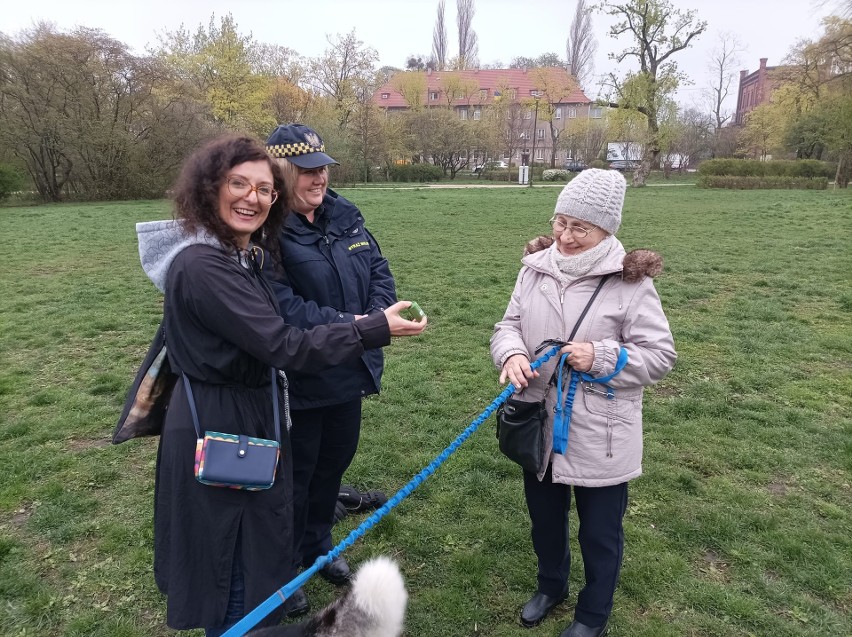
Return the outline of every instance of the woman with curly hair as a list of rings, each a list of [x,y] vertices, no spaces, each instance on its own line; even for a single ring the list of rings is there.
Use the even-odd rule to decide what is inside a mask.
[[[258,141],[245,137],[227,136],[212,141],[187,159],[174,190],[176,220],[137,224],[143,270],[165,295],[163,324],[171,369],[188,379],[201,429],[257,438],[274,439],[273,399],[285,410],[277,383],[271,383],[271,370],[316,370],[358,359],[366,350],[387,345],[391,336],[419,335],[426,323],[404,320],[398,313],[410,304],[404,301],[356,322],[327,325],[305,330],[287,324],[280,316],[275,295],[259,272],[264,259],[276,259],[277,239],[288,205],[280,170]],[[156,468],[154,523],[155,581],[167,598],[167,622],[173,629],[205,628],[207,637],[217,637],[276,590],[292,561],[292,457],[286,428],[281,428],[281,454],[274,484],[266,490],[250,491],[201,484],[194,476],[196,436],[189,395],[179,381],[171,397],[161,435]],[[266,623],[278,620],[274,614]]]
[[[643,249],[627,254],[615,235],[620,226],[626,187],[624,176],[613,170],[587,169],[570,181],[559,195],[551,221],[552,235],[530,242],[504,318],[496,325],[491,341],[491,356],[501,372],[499,381],[514,383],[521,401],[536,402],[546,398],[545,442],[536,470],[523,470],[524,491],[532,526],[532,544],[538,560],[537,590],[523,608],[519,620],[529,628],[539,623],[567,596],[571,558],[569,548],[568,517],[572,493],[579,520],[578,538],[585,572],[585,586],[578,594],[573,621],[560,637],[601,637],[606,631],[622,561],[624,542],[622,521],[627,505],[627,482],[641,475],[643,388],[664,378],[677,360],[672,335],[652,279],[662,269],[659,255]],[[585,373],[572,404],[567,395],[555,397],[557,361],[544,365],[540,373],[531,369],[530,361],[540,344],[548,340],[568,341],[559,354],[568,354],[562,371],[576,379],[572,371]]]

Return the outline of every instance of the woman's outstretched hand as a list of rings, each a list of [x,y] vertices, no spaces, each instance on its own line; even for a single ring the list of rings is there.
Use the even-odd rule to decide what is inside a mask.
[[[516,354],[509,357],[504,364],[499,379],[500,384],[505,383],[507,379],[518,389],[526,388],[529,383],[528,381],[539,376],[539,372],[532,369],[529,359],[525,356],[521,354]]]
[[[391,336],[410,336],[422,334],[427,324],[427,317],[423,316],[419,321],[413,321],[403,318],[399,313],[412,305],[411,301],[399,301],[384,310],[390,329]]]

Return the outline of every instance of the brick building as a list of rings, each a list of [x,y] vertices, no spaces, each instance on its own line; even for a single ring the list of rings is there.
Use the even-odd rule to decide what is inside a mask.
[[[737,107],[734,121],[734,125],[743,125],[747,114],[761,104],[769,103],[772,93],[778,85],[775,71],[781,67],[767,67],[768,58],[760,58],[760,64],[757,70],[749,74],[747,70],[741,70],[738,95]]]
[[[508,98],[519,110],[518,122],[509,125],[516,126],[520,144],[513,157],[502,158],[516,164],[520,163],[520,154],[523,149],[530,150],[535,146],[534,161],[542,163],[549,162],[553,146],[551,124],[560,132],[574,118],[599,118],[603,115],[601,107],[593,105],[568,72],[560,68],[540,69],[500,69],[453,71],[431,71],[421,72],[425,77],[425,90],[422,83],[412,85],[422,87],[417,95],[403,96],[399,89],[399,74],[375,91],[372,101],[389,115],[410,109],[410,101],[417,100],[419,104],[428,107],[446,107],[451,109],[462,119],[480,120],[485,110],[494,104],[495,99]],[[567,152],[560,150],[557,154],[557,166],[566,159]],[[538,102],[537,117],[533,105]]]

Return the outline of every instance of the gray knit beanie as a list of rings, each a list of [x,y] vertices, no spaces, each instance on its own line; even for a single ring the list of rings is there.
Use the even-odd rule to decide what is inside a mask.
[[[626,180],[619,171],[590,168],[582,171],[565,186],[558,197],[554,213],[566,215],[589,222],[612,234],[616,233],[621,223],[622,209],[626,191]]]

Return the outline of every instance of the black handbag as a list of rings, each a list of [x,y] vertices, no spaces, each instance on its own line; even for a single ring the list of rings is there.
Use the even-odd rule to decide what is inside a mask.
[[[195,475],[197,480],[206,485],[254,491],[268,489],[274,484],[280,453],[280,419],[279,415],[277,373],[275,369],[271,367],[272,397],[275,433],[276,439],[271,440],[211,431],[206,431],[202,434],[190,383],[186,375],[182,374],[184,384],[197,437],[195,460]],[[287,390],[285,386],[285,410],[287,407]]]
[[[547,385],[544,398],[535,402],[524,401],[511,397],[498,407],[496,414],[498,443],[500,451],[507,457],[518,464],[526,471],[538,473],[544,460],[545,426],[547,422],[546,395],[557,379],[555,371]],[[603,275],[577,321],[567,341],[570,342],[576,334],[583,319],[609,276]],[[554,340],[542,345],[557,344]]]
[[[524,401],[509,397],[497,410],[497,437],[500,451],[527,471],[537,473],[540,467],[543,453],[544,439],[544,428],[547,418],[545,399],[537,402]]]
[[[112,443],[118,444],[137,437],[159,435],[162,429],[171,395],[178,377],[171,370],[168,359],[163,325],[161,324],[127,395],[124,407],[113,434]]]

